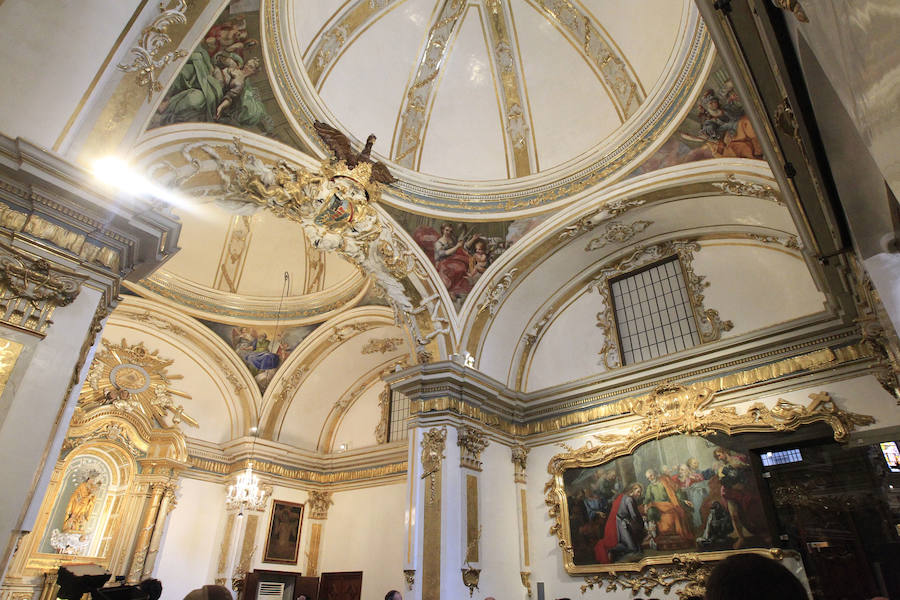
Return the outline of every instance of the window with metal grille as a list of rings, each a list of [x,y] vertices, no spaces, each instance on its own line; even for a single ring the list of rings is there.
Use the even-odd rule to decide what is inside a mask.
[[[395,441],[407,439],[407,422],[410,416],[410,405],[408,397],[404,394],[396,391],[392,391],[391,396],[389,416],[389,434],[388,441]]]
[[[798,462],[802,461],[802,456],[799,449],[788,449],[790,450],[776,451],[768,451],[761,454],[761,459],[764,466],[772,466]]]
[[[675,256],[610,281],[610,288],[620,345],[622,364],[632,364],[688,348],[701,343],[679,259]]]

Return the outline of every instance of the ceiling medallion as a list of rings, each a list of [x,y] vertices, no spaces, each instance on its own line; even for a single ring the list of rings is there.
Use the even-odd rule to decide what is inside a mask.
[[[157,351],[148,351],[141,342],[131,345],[123,338],[119,344],[114,344],[105,339],[101,341],[103,349],[95,355],[78,403],[83,406],[111,406],[119,410],[140,415],[153,425],[167,428],[176,426],[183,421],[195,427],[199,425],[197,421],[185,413],[183,405],[176,403],[173,396],[190,399],[190,395],[170,387],[172,380],[182,379],[181,375],[167,373],[173,361],[159,356]]]

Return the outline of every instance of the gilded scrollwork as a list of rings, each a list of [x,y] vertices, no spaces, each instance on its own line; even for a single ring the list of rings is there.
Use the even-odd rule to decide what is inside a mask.
[[[161,49],[172,41],[167,32],[170,25],[186,24],[187,0],[161,0],[160,5],[160,14],[153,20],[151,24],[143,29],[137,45],[131,48],[131,54],[135,56],[130,64],[119,64],[118,68],[124,72],[138,72],[138,82],[141,87],[147,87],[147,99],[149,103],[154,93],[161,91],[162,85],[159,79],[159,74],[170,62],[187,56],[187,51],[179,49],[161,54]]]
[[[270,166],[246,151],[238,137],[228,146],[200,145],[196,146],[215,161],[223,189],[217,202],[231,208],[254,207],[269,210],[277,216],[297,222],[314,249],[338,253],[372,277],[376,285],[394,311],[397,324],[406,323],[417,345],[417,354],[426,350],[425,346],[437,335],[450,332],[440,319],[435,321],[436,309],[430,310],[431,321],[422,323],[414,316],[426,310],[425,301],[415,307],[403,282],[408,276],[424,274],[413,253],[397,234],[394,228],[373,206],[380,200],[382,184],[392,179],[383,164],[368,162],[367,150],[353,154],[344,135],[323,124],[317,124],[324,141],[346,150],[345,158],[332,157],[322,162],[317,173],[282,161]]]
[[[706,583],[713,568],[698,556],[688,554],[673,557],[671,565],[649,567],[638,573],[616,572],[603,573],[584,577],[585,584],[581,586],[582,594],[597,587],[608,594],[622,589],[630,591],[633,596],[642,592],[648,595],[660,587],[667,596],[675,586],[681,586],[675,593],[680,600],[704,596]]]
[[[327,519],[329,507],[334,504],[331,491],[319,490],[310,490],[307,501],[310,509],[310,518],[322,520]]]
[[[433,502],[436,496],[436,491],[437,481],[435,475],[439,474],[444,457],[444,452],[447,434],[446,428],[433,428],[424,432],[421,444],[422,449],[421,454],[422,472],[421,479],[429,479],[430,494],[429,494],[430,502]]]
[[[361,350],[361,354],[371,354],[378,353],[383,354],[395,351],[402,347],[404,342],[403,338],[397,337],[389,337],[387,338],[373,338],[366,343]]]
[[[478,313],[487,310],[491,316],[495,315],[497,309],[511,286],[514,276],[518,272],[518,268],[512,268],[503,274],[486,293],[484,301],[478,305]]]
[[[598,275],[588,284],[588,289],[596,289],[600,296],[603,309],[597,315],[597,327],[601,328],[604,334],[603,345],[599,353],[605,367],[609,369],[621,366],[620,352],[616,341],[617,335],[610,289],[608,283],[610,279],[663,259],[677,255],[685,277],[685,283],[701,340],[703,343],[718,340],[722,332],[734,328],[731,321],[721,319],[717,310],[705,308],[703,291],[711,284],[702,276],[697,274],[693,268],[693,255],[702,248],[697,242],[690,240],[676,240],[639,247],[615,263],[600,270]]]
[[[650,221],[638,220],[629,225],[616,221],[608,223],[605,229],[598,237],[591,239],[585,247],[585,251],[591,251],[603,248],[611,243],[622,243],[630,241],[633,237],[647,229],[654,222]]]
[[[457,439],[457,445],[461,448],[460,457],[460,466],[482,471],[482,463],[480,459],[481,454],[489,443],[483,431],[473,427],[466,425],[459,428]]]
[[[567,469],[597,466],[634,452],[637,447],[649,441],[680,434],[706,436],[721,432],[730,435],[751,432],[774,432],[793,431],[804,425],[823,421],[831,427],[836,441],[845,442],[856,427],[874,424],[873,417],[841,410],[827,392],[810,393],[810,404],[803,405],[779,399],[770,407],[758,401],[739,413],[735,407],[712,407],[714,390],[701,384],[686,385],[663,383],[648,395],[629,402],[628,413],[641,418],[628,432],[596,435],[596,444],[590,442],[578,449],[567,447],[567,452],[552,457],[547,468],[551,477],[545,486],[545,500],[552,522],[550,532],[558,537],[558,544],[563,551],[564,566],[569,573],[580,574],[607,572],[614,576],[615,572],[640,570],[649,565],[670,563],[671,556],[646,558],[638,563],[618,563],[610,565],[575,566],[571,534],[568,528],[568,510],[562,475]],[[723,556],[723,552],[709,552],[695,555],[703,560],[715,560]]]
[[[775,202],[779,204],[783,204],[783,200],[779,197],[777,190],[771,186],[763,184],[741,180],[733,173],[727,175],[724,181],[711,184],[726,193],[738,196],[745,196],[754,197]]]
[[[0,244],[0,321],[38,334],[43,336],[52,323],[51,317],[55,308],[70,305],[80,293],[82,283],[88,278],[52,265],[45,259],[28,255],[6,244]]]
[[[511,457],[514,467],[514,481],[517,483],[526,483],[526,479],[527,457],[530,449],[522,444],[517,444],[511,447]]]

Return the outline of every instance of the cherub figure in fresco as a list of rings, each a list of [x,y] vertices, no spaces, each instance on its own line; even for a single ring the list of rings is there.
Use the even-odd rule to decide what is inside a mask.
[[[224,22],[211,27],[204,39],[207,51],[212,58],[224,51],[239,54],[243,59],[245,49],[249,49],[257,45],[257,41],[249,38],[246,21],[242,14]]]
[[[479,238],[473,243],[473,250],[469,259],[469,267],[467,276],[471,284],[474,285],[487,269],[490,264],[490,255],[488,249],[486,240]]]

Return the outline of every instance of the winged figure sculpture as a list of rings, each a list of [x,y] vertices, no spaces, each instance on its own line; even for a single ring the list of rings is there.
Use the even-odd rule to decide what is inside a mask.
[[[370,179],[386,185],[397,181],[383,163],[374,161],[369,157],[376,138],[373,133],[368,136],[364,149],[360,153],[353,152],[349,139],[345,135],[335,128],[323,122],[315,121],[314,127],[318,135],[335,156],[337,160],[343,160],[350,169],[355,168],[358,164],[364,162],[372,164]]]

